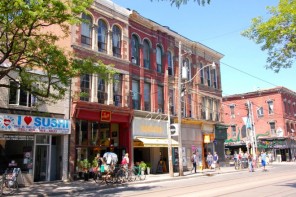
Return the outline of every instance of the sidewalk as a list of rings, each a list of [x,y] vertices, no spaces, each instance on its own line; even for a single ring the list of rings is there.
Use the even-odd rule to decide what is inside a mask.
[[[77,192],[88,191],[103,189],[116,186],[116,184],[112,185],[100,184],[94,183],[96,182],[91,179],[88,181],[79,180],[71,182],[65,182],[59,181],[47,183],[36,183],[30,186],[19,189],[17,196],[22,196],[26,197],[33,196],[53,196],[69,194]],[[179,176],[179,173],[174,173],[174,177],[170,177],[169,173],[163,174],[153,174],[147,175],[145,180],[140,181],[138,180],[133,182],[123,183],[128,185],[148,183],[157,182],[177,180],[182,179],[186,179],[201,176],[212,176],[216,174],[234,173],[237,172],[248,171],[248,169],[237,170],[236,171],[233,166],[230,167],[223,167],[219,170],[212,170],[206,169],[201,172],[193,173],[188,171],[184,172],[184,176]],[[274,167],[272,166],[267,166],[267,169]]]

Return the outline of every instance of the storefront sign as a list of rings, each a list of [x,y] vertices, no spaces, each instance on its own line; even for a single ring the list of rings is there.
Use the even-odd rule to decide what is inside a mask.
[[[70,134],[70,121],[66,119],[61,119],[46,117],[40,117],[25,115],[2,114],[0,114],[0,115],[0,130],[4,131],[21,132],[42,133],[68,134]]]
[[[106,111],[102,110],[101,113],[101,121],[110,122],[111,120],[111,111]]]
[[[134,117],[133,124],[133,136],[152,137],[162,137],[167,138],[167,129],[168,125],[167,121],[157,120],[155,120],[151,119],[151,120],[144,118]]]

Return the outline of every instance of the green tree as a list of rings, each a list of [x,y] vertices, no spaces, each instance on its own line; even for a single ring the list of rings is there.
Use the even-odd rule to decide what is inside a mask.
[[[81,13],[88,13],[87,9],[91,6],[94,0],[71,0],[67,1],[55,0],[0,0],[0,83],[0,87],[10,88],[8,84],[3,81],[5,77],[18,83],[19,88],[27,91],[36,96],[38,100],[51,101],[55,101],[63,98],[70,83],[70,79],[84,73],[100,73],[101,77],[106,78],[114,73],[113,71],[106,66],[100,61],[95,61],[96,57],[89,58],[84,60],[75,58],[75,55],[63,48],[58,46],[58,42],[70,35],[69,26],[81,24]],[[53,29],[62,31],[62,35],[57,35],[48,29]]]
[[[186,3],[190,0],[169,0],[171,3],[171,5],[174,5],[179,8],[181,5],[182,4],[188,4]],[[198,3],[199,5],[203,5],[203,7],[206,3],[209,4],[210,2],[210,0],[193,0],[193,1]],[[166,0],[162,0],[160,1],[164,1]],[[152,1],[154,0],[150,0]]]
[[[296,0],[280,0],[278,6],[271,6],[267,7],[268,13],[272,15],[268,20],[264,21],[262,17],[257,17],[252,19],[252,23],[250,27],[242,33],[242,35],[252,40],[257,44],[262,45],[261,49],[268,52],[267,63],[266,68],[274,70],[275,72],[279,72],[281,68],[290,68],[294,61],[296,53]]]

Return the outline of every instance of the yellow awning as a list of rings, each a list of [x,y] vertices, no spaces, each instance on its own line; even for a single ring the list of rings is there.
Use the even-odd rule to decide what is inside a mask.
[[[150,138],[136,137],[134,140],[134,147],[168,147],[168,139],[164,138]],[[178,147],[178,142],[175,140],[171,139],[172,145],[172,147]]]

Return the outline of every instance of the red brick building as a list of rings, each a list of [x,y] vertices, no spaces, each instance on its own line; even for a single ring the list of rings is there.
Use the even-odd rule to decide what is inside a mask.
[[[228,138],[225,145],[233,151],[241,149],[245,151],[252,146],[252,142],[251,137],[252,137],[251,130],[253,130],[255,134],[257,147],[258,151],[264,149],[274,154],[275,158],[282,161],[289,161],[294,156],[296,148],[295,141],[296,115],[296,93],[284,87],[277,87],[270,89],[262,90],[223,97],[223,119],[225,123],[229,125],[228,131],[227,132]]]

